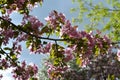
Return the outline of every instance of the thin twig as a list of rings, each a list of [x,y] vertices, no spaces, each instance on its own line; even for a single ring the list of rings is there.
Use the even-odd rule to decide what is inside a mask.
[[[116,42],[112,42],[111,44],[120,44],[120,41]]]
[[[17,67],[18,65],[8,54],[10,53],[6,53],[2,48],[0,48],[3,53],[13,62]],[[18,60],[18,62],[19,62],[19,61]]]
[[[12,27],[17,29],[27,34],[36,38],[45,39],[46,40],[59,41],[67,41],[69,39],[57,39],[46,37],[41,37],[30,33],[23,29],[23,28],[16,25],[10,21],[3,19],[5,18],[0,17],[0,19],[1,19],[8,22],[8,23],[12,25]]]
[[[55,41],[56,47],[56,53],[58,53],[58,46],[57,41]]]
[[[30,33],[23,29],[23,28],[16,25],[10,21],[3,19],[5,18],[0,17],[0,19],[1,19],[8,22],[8,23],[12,25],[12,27],[17,29],[33,37],[41,39],[54,41],[56,42],[57,41],[70,41],[70,39],[58,39],[46,37],[41,37]],[[118,42],[113,42],[110,44],[120,44],[119,40]]]

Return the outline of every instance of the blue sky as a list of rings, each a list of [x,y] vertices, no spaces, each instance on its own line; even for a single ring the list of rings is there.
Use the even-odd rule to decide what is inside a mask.
[[[56,11],[60,12],[64,13],[67,19],[72,20],[72,17],[75,17],[76,14],[71,14],[70,12],[70,8],[77,6],[75,5],[77,4],[72,4],[72,1],[70,0],[44,0],[44,2],[42,6],[40,7],[36,7],[31,13],[31,14],[36,16],[42,21],[40,22],[45,22],[44,20],[45,16],[46,18],[52,10],[58,10]],[[46,56],[42,54],[32,55],[29,54],[29,49],[28,51],[24,45],[25,45],[24,41],[22,44],[23,51],[21,56],[19,60],[21,61],[25,60],[29,63],[34,62],[32,63],[38,64],[39,68],[41,65],[42,59]],[[12,22],[16,24],[16,25],[20,23],[22,18],[22,15],[19,15],[19,14],[15,12],[16,13],[12,13],[11,16],[12,20],[13,18]],[[9,69],[5,71],[0,71],[0,74],[1,72],[4,76],[5,77],[1,80],[13,80],[10,74],[11,69]]]

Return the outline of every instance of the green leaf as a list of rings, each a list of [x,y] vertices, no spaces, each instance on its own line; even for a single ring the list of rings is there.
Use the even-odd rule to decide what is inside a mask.
[[[0,6],[6,2],[6,0],[0,0]]]
[[[97,57],[100,53],[100,49],[96,46],[95,47],[95,54]]]
[[[3,9],[1,9],[1,13],[4,14],[6,13],[6,11],[3,7]]]
[[[28,40],[27,39],[26,44],[27,49],[30,45],[31,44],[31,40]]]
[[[76,64],[80,66],[82,65],[82,58],[78,57],[76,59]]]
[[[4,50],[8,50],[11,51],[12,49],[8,47],[5,47]]]
[[[40,2],[40,6],[42,6],[42,2],[43,4],[42,0]]]
[[[50,59],[54,59],[55,57],[55,50],[53,49],[51,49],[50,54]]]
[[[13,54],[12,59],[15,61],[18,59],[15,54],[14,56]]]

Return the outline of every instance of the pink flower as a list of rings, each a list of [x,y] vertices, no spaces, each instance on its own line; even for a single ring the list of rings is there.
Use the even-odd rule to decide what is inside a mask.
[[[40,29],[43,25],[43,23],[41,23],[39,19],[38,20],[35,16],[29,15],[29,16],[25,14],[23,18],[23,20],[21,24],[22,24],[23,27],[25,24],[30,24],[29,28],[30,26],[30,29],[34,30],[30,33],[39,34],[40,30]]]
[[[9,65],[6,59],[2,59],[0,62],[0,66],[4,68],[2,69],[6,69],[10,66]]]
[[[2,79],[3,75],[1,73],[0,75],[0,79]]]
[[[44,49],[43,53],[49,53],[52,45],[53,44],[49,43],[44,47]]]
[[[11,21],[11,17],[10,19],[9,15],[4,15],[6,16],[2,16],[2,18],[8,21]]]
[[[19,42],[24,41],[26,41],[27,40],[29,35],[25,34],[26,33],[21,33],[17,38],[16,40]]]
[[[24,0],[18,0],[19,2],[24,3],[26,1]]]
[[[106,34],[105,36],[104,34],[103,40],[109,44],[111,43],[111,41]]]
[[[66,50],[65,48],[65,54],[72,54],[72,49],[71,48],[67,48]]]
[[[117,54],[117,58],[119,62],[120,60],[120,49],[118,49]]]
[[[14,31],[10,28],[11,29],[2,30],[1,33],[2,34],[4,35],[4,42],[3,40],[4,45],[6,45],[11,37],[12,39],[14,35]]]
[[[25,68],[26,64],[26,62],[24,60],[22,63],[22,68]]]
[[[86,37],[87,33],[84,31],[79,32],[81,33],[82,37]]]
[[[67,50],[66,48],[64,54],[65,56],[64,61],[67,62],[73,59],[73,50],[71,48],[67,48]]]
[[[86,67],[89,62],[89,60],[87,59],[85,60],[83,60],[81,66],[82,67],[84,67],[82,68]]]
[[[117,54],[118,57],[120,57],[120,49],[118,49]]]
[[[51,20],[50,19],[50,16],[48,16],[44,19],[47,21]]]
[[[64,24],[64,23],[66,19],[64,14],[60,13],[58,13],[58,12],[54,10],[54,12],[53,10],[47,18],[45,18],[45,19],[49,26],[50,27],[54,29],[57,29],[55,28],[59,26],[57,25],[63,24]]]
[[[38,72],[38,67],[34,64],[30,64],[31,67],[33,72],[35,73],[33,74],[37,74]]]
[[[10,15],[11,14],[13,10],[11,9],[7,9],[7,14]]]

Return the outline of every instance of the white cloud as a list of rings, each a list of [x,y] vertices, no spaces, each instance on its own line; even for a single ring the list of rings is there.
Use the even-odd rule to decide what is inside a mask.
[[[11,73],[12,69],[13,68],[10,68],[6,70],[0,70],[0,74],[4,75],[2,76],[4,77],[0,80],[14,80],[12,77]]]

